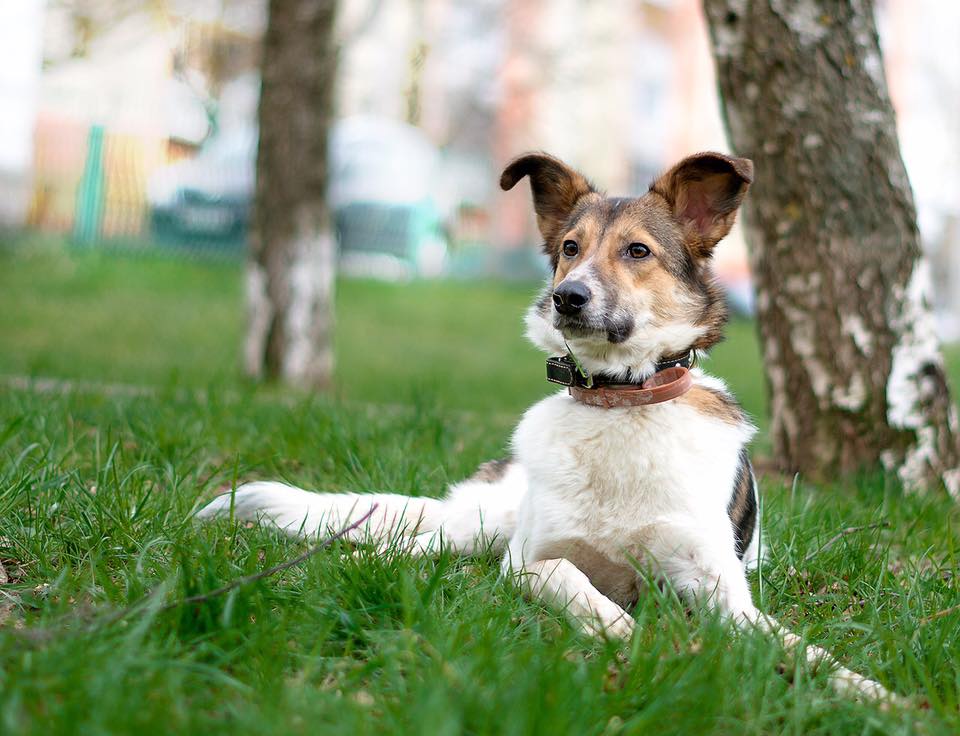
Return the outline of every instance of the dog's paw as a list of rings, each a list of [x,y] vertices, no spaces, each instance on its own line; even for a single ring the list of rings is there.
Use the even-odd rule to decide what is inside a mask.
[[[623,639],[631,639],[635,626],[634,619],[625,613],[605,626],[604,631],[608,636]]]
[[[601,606],[593,608],[593,616],[582,619],[582,629],[591,636],[624,639],[630,639],[636,626],[633,618],[617,606],[610,608]]]
[[[890,691],[880,683],[857,673],[842,666],[837,666],[831,674],[830,678],[838,690],[861,699],[880,702],[884,708],[891,706],[908,707],[912,705],[910,700]]]

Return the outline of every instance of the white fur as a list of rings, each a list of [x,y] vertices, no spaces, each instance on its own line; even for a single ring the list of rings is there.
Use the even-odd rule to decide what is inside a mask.
[[[538,403],[525,414],[513,437],[514,456],[528,473],[528,490],[521,504],[517,528],[509,545],[508,565],[553,557],[560,551],[582,544],[620,568],[625,577],[636,580],[630,558],[659,567],[670,566],[669,559],[677,554],[677,538],[693,534],[711,548],[727,550],[736,559],[733,532],[726,510],[737,469],[739,451],[753,432],[748,425],[735,426],[703,414],[686,404],[674,402],[624,409],[599,410],[576,402],[561,392]],[[690,586],[683,580],[680,589]]]
[[[736,555],[734,532],[728,513],[740,452],[755,431],[748,423],[733,424],[679,400],[634,408],[602,409],[580,404],[562,391],[541,401],[526,411],[512,438],[513,461],[505,475],[494,482],[469,480],[453,486],[444,500],[410,498],[389,494],[314,494],[277,483],[251,483],[218,498],[199,513],[204,519],[232,511],[238,519],[266,519],[290,535],[313,535],[344,526],[379,503],[375,515],[351,537],[384,543],[400,540],[414,553],[428,553],[443,545],[467,555],[483,544],[505,551],[503,572],[518,575],[529,594],[563,607],[587,631],[628,637],[635,625],[625,608],[642,593],[636,562],[669,580],[688,600],[713,605],[737,625],[752,624],[777,632],[789,646],[800,641],[755,608],[744,570],[760,554],[757,530],[742,562]],[[691,325],[645,325],[619,345],[581,338],[570,345],[589,370],[652,372],[656,359],[689,346],[701,329]],[[807,647],[803,654],[812,661],[826,661],[840,690],[885,697],[883,687],[837,665],[823,650]],[[534,306],[527,318],[529,338],[552,355],[565,352],[563,335],[553,328],[549,311]],[[694,384],[715,390],[726,390],[722,383],[695,369]]]
[[[503,550],[515,526],[516,499],[522,497],[526,487],[525,472],[521,466],[512,464],[499,483],[487,483],[467,480],[452,486],[444,500],[384,493],[353,493],[317,494],[278,482],[263,481],[248,483],[217,497],[197,513],[197,518],[206,520],[229,515],[242,520],[267,522],[292,537],[321,537],[340,530],[366,515],[376,503],[376,508],[368,520],[347,535],[352,541],[388,544],[401,540],[409,543],[413,550],[423,552],[438,550],[441,543],[460,553],[469,554],[487,545]]]

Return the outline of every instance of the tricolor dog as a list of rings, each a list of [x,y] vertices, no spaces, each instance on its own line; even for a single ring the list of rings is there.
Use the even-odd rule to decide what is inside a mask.
[[[776,633],[791,647],[799,640],[756,609],[744,571],[758,559],[757,487],[745,447],[755,430],[723,383],[690,365],[692,358],[718,343],[727,318],[724,296],[714,280],[710,259],[717,244],[728,232],[752,179],[752,161],[706,152],[681,160],[638,198],[606,197],[582,175],[552,156],[536,152],[516,158],[504,171],[499,184],[506,190],[529,177],[537,221],[554,275],[527,315],[527,337],[547,353],[549,378],[568,387],[527,409],[513,435],[509,459],[487,463],[471,478],[451,487],[443,500],[387,494],[317,494],[275,482],[251,482],[212,501],[199,515],[207,518],[232,511],[239,519],[266,520],[293,536],[310,536],[343,527],[378,505],[373,515],[350,535],[355,541],[402,539],[413,553],[428,553],[442,546],[467,555],[483,544],[503,552],[503,572],[517,575],[528,593],[566,610],[585,631],[629,638],[635,625],[629,610],[643,592],[641,569],[652,570],[690,602],[708,602],[737,625],[756,625]],[[804,655],[831,668],[832,681],[843,691],[885,697],[883,686],[840,666],[820,648],[807,647]]]

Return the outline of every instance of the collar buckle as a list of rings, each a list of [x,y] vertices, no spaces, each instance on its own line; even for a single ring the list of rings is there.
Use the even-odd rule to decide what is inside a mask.
[[[592,388],[596,386],[630,383],[636,383],[636,380],[618,381],[613,381],[601,375],[586,377],[582,375],[576,361],[569,355],[549,357],[546,361],[546,377],[549,382],[568,387]],[[696,365],[696,353],[693,349],[683,353],[667,357],[657,362],[655,366],[655,374],[675,367],[690,368]]]
[[[553,357],[546,359],[547,381],[569,387],[581,385],[578,379],[582,380],[575,363],[568,355],[563,356]]]

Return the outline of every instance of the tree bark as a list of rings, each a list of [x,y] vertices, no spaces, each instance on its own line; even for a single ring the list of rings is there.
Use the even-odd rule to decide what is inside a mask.
[[[327,133],[331,119],[337,53],[333,34],[336,0],[271,0],[262,57],[257,178],[247,276],[248,326],[245,350],[246,372],[255,377],[278,378],[298,386],[323,387],[330,383],[333,365],[332,341],[335,251],[326,199]]]
[[[899,150],[893,109],[888,96],[872,5],[868,0],[704,0],[728,133],[736,153],[754,159],[756,178],[743,215],[757,295],[757,309],[772,416],[773,452],[784,471],[802,471],[820,480],[880,463],[912,490],[944,484],[953,496],[960,494],[960,462],[956,409],[950,399],[926,293],[927,281],[910,185]]]

